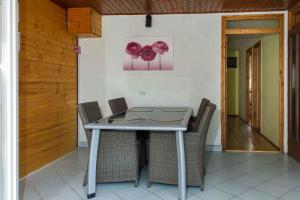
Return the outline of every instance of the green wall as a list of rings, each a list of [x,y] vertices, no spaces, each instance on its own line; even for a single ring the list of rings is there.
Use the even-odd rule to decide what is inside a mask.
[[[279,34],[262,37],[262,56],[261,81],[261,133],[265,136],[272,142],[279,147],[280,117],[279,113],[280,111],[280,99],[279,90],[280,92],[279,83],[280,66],[279,57]]]
[[[245,49],[239,50],[239,59],[240,63],[239,68],[239,104],[238,102],[239,108],[239,116],[243,118],[244,119],[246,119],[246,47]]]
[[[239,104],[238,106],[239,100],[239,93],[238,95],[239,87],[239,51],[235,50],[228,50],[227,52],[227,56],[232,57],[237,57],[237,68],[227,68],[227,111],[228,115],[238,115],[239,113]]]

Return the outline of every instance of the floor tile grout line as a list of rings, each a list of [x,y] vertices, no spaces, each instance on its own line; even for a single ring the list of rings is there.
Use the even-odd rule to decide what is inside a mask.
[[[257,166],[253,168],[251,167],[245,171],[241,170],[239,175],[228,178],[223,178],[222,176],[215,174],[217,171],[222,169],[223,167],[214,171],[209,173],[217,177],[222,178],[223,181],[217,184],[213,185],[209,185],[209,189],[214,188],[224,192],[228,194],[234,198],[236,197],[241,199],[240,195],[250,190],[254,190],[265,194],[273,197],[274,198],[279,199],[289,193],[293,191],[299,192],[298,187],[292,188],[271,182],[272,179],[276,178],[276,176],[286,175],[290,176],[294,173],[288,174],[290,171],[297,170],[297,165],[292,164],[288,165],[287,158],[274,156],[274,159],[272,156],[268,161],[257,167]],[[273,184],[279,187],[285,188],[289,190],[283,194],[282,193],[280,197],[276,197],[264,191],[257,190],[257,187],[266,183]],[[239,194],[235,195],[225,191],[218,187],[219,186],[228,181],[232,181],[237,184],[247,187],[247,190]],[[261,170],[264,172],[269,172],[265,169],[261,169],[268,165],[272,165],[273,164],[278,165],[278,171],[274,170],[275,173],[272,173],[272,178],[262,179],[251,174],[250,173],[256,170]],[[258,184],[251,187],[238,183],[233,180],[237,178],[245,175],[250,176],[254,178],[258,179],[262,182]],[[232,165],[228,164],[223,166],[230,170],[234,170],[233,166],[237,166],[248,160],[255,159],[255,153],[250,156],[247,155],[247,159],[243,159],[242,161],[237,162],[236,159],[238,159],[230,156],[228,158],[224,157],[225,162],[231,161],[235,163]],[[85,198],[78,194],[76,189],[71,186],[68,181],[64,178],[62,174],[59,173],[56,168],[53,167],[52,170],[55,174],[59,176],[62,181],[81,199]],[[148,190],[149,194],[136,198],[140,199],[149,195],[154,195],[160,199],[164,199],[157,195],[156,192],[150,191],[143,187],[143,189]],[[34,190],[42,200],[43,198],[33,183],[32,183]],[[190,194],[191,197],[196,197],[202,200],[202,198],[196,195],[201,193],[200,191],[196,193]],[[114,194],[124,200],[116,191],[109,190]],[[219,165],[223,162],[217,162],[211,161],[210,163],[215,163]],[[79,163],[77,163],[80,169],[85,170]],[[256,161],[260,162],[264,158],[260,158]],[[159,191],[169,190],[165,188]],[[216,160],[219,158],[213,158]],[[296,174],[298,179],[298,174]],[[282,166],[282,169],[279,168]]]
[[[37,189],[35,185],[32,183],[33,188],[34,190],[40,198],[41,200],[45,200],[44,199]],[[26,179],[25,178],[25,180],[26,180]]]
[[[231,181],[237,184],[240,184],[232,180],[243,175],[248,175],[258,179],[262,181],[263,182],[262,184],[266,182],[267,182],[271,183],[268,181],[274,178],[274,177],[268,180],[263,180],[253,176],[247,173],[251,172],[249,171],[250,172],[245,172],[230,179],[227,179],[223,182],[215,185],[214,187],[218,189],[219,189],[221,188],[216,187],[228,181]],[[234,197],[238,197],[243,194],[253,189],[257,191],[259,191],[255,189],[258,185],[251,187],[246,186],[246,185],[241,184],[239,185],[243,185],[243,186],[248,188],[249,189],[245,191],[238,195],[233,195],[225,191],[221,189],[224,192],[226,192],[228,194],[232,195]],[[263,167],[264,166],[271,164],[277,161],[279,159],[274,159],[276,160],[266,163],[260,167],[256,168],[255,168],[251,171],[254,171],[258,169]],[[275,197],[267,193],[263,192],[263,193],[273,197]],[[213,174],[217,176],[219,175]],[[222,178],[224,177],[218,176]],[[253,157],[252,155],[251,157]],[[248,160],[247,158],[246,160]],[[260,183],[259,185],[261,185]],[[279,184],[278,186],[280,186]],[[259,192],[261,192],[260,190]]]
[[[57,174],[63,181],[63,182],[67,183],[66,184],[76,195],[77,196],[82,200],[84,200],[77,192],[68,182],[68,181],[64,179],[64,177],[59,174],[55,168],[54,170],[55,174]]]
[[[112,193],[119,197],[121,200],[126,200],[124,199],[117,193],[118,192],[112,191]]]

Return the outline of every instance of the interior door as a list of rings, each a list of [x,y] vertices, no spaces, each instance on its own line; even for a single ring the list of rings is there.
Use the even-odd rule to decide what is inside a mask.
[[[289,154],[297,160],[300,161],[300,134],[299,125],[300,121],[299,118],[300,110],[299,103],[300,84],[299,80],[300,72],[299,66],[300,48],[300,24],[294,26],[290,32],[289,39]]]
[[[252,102],[253,98],[252,97],[252,59],[252,47],[246,51],[246,120],[252,127]]]
[[[253,101],[252,105],[253,109],[252,116],[252,127],[259,130],[260,128],[260,84],[261,82],[260,78],[261,62],[261,42],[257,42],[253,47],[253,76],[252,87]]]

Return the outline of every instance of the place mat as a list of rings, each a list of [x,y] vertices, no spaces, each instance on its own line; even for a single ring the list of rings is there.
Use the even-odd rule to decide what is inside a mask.
[[[154,110],[154,109],[140,108],[134,108],[127,110],[130,112],[153,112]]]
[[[172,122],[176,122],[184,120],[181,118],[182,119],[168,120],[163,120],[149,119],[150,120],[156,122],[166,122],[167,123]]]
[[[164,112],[187,112],[187,109],[183,108],[185,109],[173,109],[175,110],[169,109],[171,110],[167,109],[160,109]]]

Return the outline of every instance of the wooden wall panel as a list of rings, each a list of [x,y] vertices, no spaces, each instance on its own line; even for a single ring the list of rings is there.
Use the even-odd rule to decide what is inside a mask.
[[[19,151],[20,161],[20,178],[69,152],[75,149],[77,144],[77,111],[76,107],[77,101],[77,54],[72,50],[77,43],[77,38],[67,32],[66,10],[58,6],[49,0],[20,0],[20,22],[19,27],[21,34],[21,43],[19,77],[19,84],[20,134],[19,143],[20,147]]]
[[[299,2],[289,9],[289,29],[291,29],[291,27],[300,22],[300,2]]]

